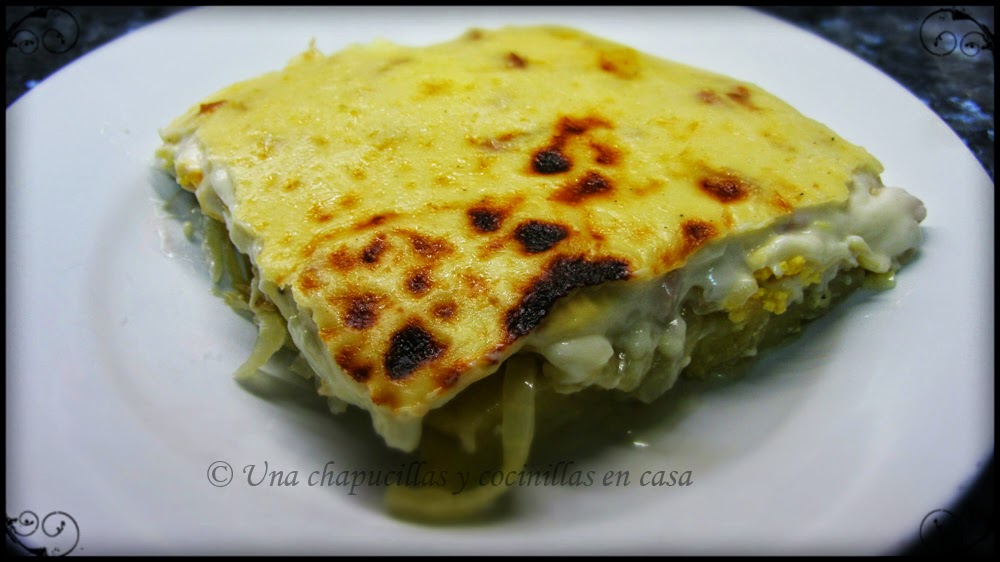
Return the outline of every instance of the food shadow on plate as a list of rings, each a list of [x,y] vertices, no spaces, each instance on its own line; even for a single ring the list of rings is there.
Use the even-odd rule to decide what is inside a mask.
[[[188,271],[199,278],[209,279],[210,267],[203,248],[204,234],[203,218],[197,201],[194,195],[180,187],[172,177],[162,170],[151,167],[147,176],[147,180],[152,189],[153,195],[151,199],[156,219],[156,226],[160,239],[161,250],[167,257],[183,263]]]

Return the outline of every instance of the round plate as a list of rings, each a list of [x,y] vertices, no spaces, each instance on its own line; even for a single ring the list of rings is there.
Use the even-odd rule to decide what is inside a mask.
[[[210,9],[189,11],[142,29],[88,55],[39,85],[7,110],[7,501],[8,529],[42,528],[29,540],[58,542],[61,553],[562,553],[891,552],[917,537],[925,516],[952,503],[993,450],[993,184],[952,130],[909,93],[869,65],[811,35],[757,12],[737,9],[413,9]],[[807,329],[803,338],[764,355],[750,375],[736,384],[661,401],[662,418],[634,430],[631,443],[602,442],[576,457],[552,457],[553,470],[594,472],[593,486],[528,486],[513,490],[502,517],[474,525],[432,527],[394,520],[379,508],[380,489],[362,483],[351,489],[322,474],[408,468],[404,458],[389,454],[360,412],[333,418],[310,392],[276,379],[268,388],[242,388],[229,377],[251,349],[256,329],[213,296],[197,245],[185,239],[177,216],[162,201],[173,189],[152,166],[160,128],[197,101],[229,83],[280,68],[313,39],[324,53],[380,37],[415,46],[452,39],[468,28],[531,23],[572,25],[644,51],[757,83],[876,155],[885,165],[884,181],[921,197],[928,209],[922,254],[900,273],[896,290],[857,298]],[[689,472],[690,485],[651,485],[660,472]],[[43,537],[48,513],[47,525],[70,521],[55,537]]]

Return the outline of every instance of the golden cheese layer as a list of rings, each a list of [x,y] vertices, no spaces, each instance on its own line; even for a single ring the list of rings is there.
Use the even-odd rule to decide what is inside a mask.
[[[317,331],[348,383],[376,409],[396,416],[419,417],[495,370],[545,318],[555,303],[577,288],[630,279],[650,279],[683,266],[691,254],[712,240],[765,227],[796,209],[846,202],[854,173],[879,174],[882,166],[871,155],[752,84],[659,59],[578,31],[553,26],[474,31],[450,42],[417,49],[384,42],[351,47],[326,58],[313,48],[291,62],[286,69],[228,87],[195,106],[163,131],[168,147],[190,140],[206,156],[205,169],[188,169],[177,159],[171,162],[181,184],[190,189],[213,181],[231,219],[253,239],[259,275],[311,315]]]

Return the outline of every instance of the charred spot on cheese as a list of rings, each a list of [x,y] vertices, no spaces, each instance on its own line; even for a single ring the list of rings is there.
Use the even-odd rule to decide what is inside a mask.
[[[704,221],[691,219],[684,222],[681,228],[685,246],[689,251],[695,249],[716,236],[718,232],[716,228],[710,223]]]
[[[751,185],[740,178],[728,173],[712,174],[704,178],[699,181],[699,187],[706,193],[722,203],[733,203],[747,198],[751,192]]]
[[[632,191],[637,195],[635,196],[643,197],[656,194],[654,193],[661,190],[667,185],[661,178],[650,178],[645,184],[637,187],[634,187]]]
[[[722,100],[715,91],[711,89],[701,89],[697,94],[697,98],[703,103],[711,105],[718,103]]]
[[[200,104],[199,109],[199,114],[203,115],[211,113],[223,105],[227,103],[227,99],[214,102]]]
[[[457,369],[450,369],[439,374],[436,380],[439,386],[446,389],[452,387],[460,379],[461,371]]]
[[[531,220],[519,224],[514,232],[514,238],[520,243],[523,250],[529,254],[541,253],[550,250],[569,235],[568,229],[564,226],[559,224]]]
[[[505,246],[505,241],[501,238],[495,238],[478,248],[477,255],[480,259],[489,259],[491,255],[503,250]]]
[[[282,190],[288,192],[293,191],[301,187],[302,183],[300,179],[296,177],[288,178],[282,185]]]
[[[536,173],[548,175],[560,173],[568,171],[572,167],[572,162],[567,156],[563,154],[560,147],[556,146],[551,146],[536,151],[532,159],[532,168]]]
[[[306,293],[311,292],[319,288],[321,284],[313,270],[305,270],[299,278],[298,285],[301,290]]]
[[[611,181],[595,171],[589,171],[581,178],[564,186],[552,196],[552,199],[563,203],[572,204],[576,204],[589,197],[608,192],[612,190],[612,186]]]
[[[590,225],[588,225],[587,230],[591,238],[597,242],[602,242],[606,240],[606,238],[603,234],[596,230]]]
[[[351,269],[355,262],[351,254],[347,248],[338,248],[338,249],[330,253],[327,258],[328,264],[334,269],[340,271],[345,271]]]
[[[422,296],[430,290],[432,283],[430,272],[426,269],[421,269],[412,273],[407,279],[405,285],[407,291],[416,296]]]
[[[452,246],[447,241],[443,239],[427,237],[416,233],[411,233],[409,237],[412,248],[420,255],[428,259],[433,259],[451,253],[453,250]]]
[[[589,144],[595,153],[595,162],[602,165],[612,165],[617,164],[620,154],[618,150],[607,145],[599,143],[595,141],[591,141]]]
[[[741,85],[736,87],[726,94],[728,98],[745,107],[752,109],[757,109],[755,105],[751,101],[751,91],[746,87]]]
[[[367,264],[373,264],[377,263],[380,257],[387,247],[384,234],[377,234],[362,251],[361,256],[362,261]]]
[[[358,330],[365,330],[374,326],[377,321],[379,303],[382,299],[378,296],[373,294],[363,294],[365,295],[356,296],[349,299],[343,319],[344,323],[349,327]]]
[[[477,206],[466,211],[473,229],[480,233],[488,233],[497,231],[502,225],[504,218],[504,213],[499,210],[482,206]]]
[[[381,213],[373,216],[366,220],[359,223],[354,226],[354,230],[362,230],[382,225],[395,215],[395,213]]]
[[[628,48],[621,47],[617,48],[611,48],[600,52],[598,60],[599,67],[604,71],[612,74],[619,78],[629,80],[636,78],[640,70],[640,60],[637,52]]]
[[[455,314],[457,310],[457,304],[452,301],[437,303],[432,309],[432,314],[437,318],[443,320],[451,319]]]
[[[370,377],[372,368],[370,364],[359,362],[356,357],[354,350],[346,349],[338,352],[334,358],[341,369],[349,375],[356,381],[360,383],[366,382]]]
[[[338,198],[337,204],[345,209],[351,209],[357,206],[359,202],[359,198],[357,194],[353,193],[348,193]]]
[[[596,128],[612,128],[611,123],[602,117],[592,115],[582,118],[576,118],[564,115],[556,124],[556,130],[548,145],[536,151],[533,155],[530,168],[536,173],[546,175],[566,172],[572,168],[572,161],[565,153],[566,146],[572,137],[586,134],[590,130]],[[603,146],[591,140],[590,145],[597,153],[596,157],[599,163],[613,163],[617,158],[617,154]]]
[[[612,124],[605,118],[593,115],[582,118],[575,118],[567,116],[562,117],[558,123],[557,128],[558,132],[555,143],[561,146],[570,135],[581,135],[594,128],[612,128]]]
[[[480,275],[476,274],[470,274],[466,273],[461,275],[460,277],[464,286],[471,295],[480,295],[486,292],[487,288],[488,288],[486,280]]]
[[[525,67],[527,65],[527,61],[516,53],[512,51],[507,53],[505,59],[507,67],[520,69]]]
[[[507,344],[529,333],[540,324],[557,301],[575,289],[615,281],[628,279],[631,275],[628,263],[622,260],[611,258],[589,260],[581,256],[572,257],[559,256],[548,263],[543,273],[524,290],[522,297],[516,306],[505,313],[504,326]]]
[[[772,205],[782,213],[789,213],[793,211],[793,206],[783,197],[782,197],[780,193],[774,193],[770,201],[771,205]]]
[[[384,368],[390,379],[398,381],[406,378],[423,364],[439,357],[447,347],[416,322],[412,321],[392,335],[387,352],[384,357]]]
[[[348,374],[355,380],[359,382],[365,382],[370,378],[371,366],[362,366],[357,368],[348,370]]]
[[[371,394],[371,399],[374,405],[387,407],[394,410],[398,404],[397,395],[390,389],[383,389],[385,390],[378,391]]]

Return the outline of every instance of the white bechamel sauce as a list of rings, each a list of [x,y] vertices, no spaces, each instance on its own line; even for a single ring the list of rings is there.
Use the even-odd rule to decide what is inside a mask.
[[[592,385],[632,393],[649,402],[673,386],[683,368],[690,363],[691,343],[681,311],[689,304],[700,314],[740,308],[761,288],[754,273],[768,267],[788,295],[783,301],[788,305],[802,302],[806,286],[815,285],[821,292],[839,272],[859,266],[874,273],[887,273],[899,267],[898,257],[920,245],[922,235],[918,224],[927,214],[921,202],[901,189],[883,187],[874,176],[857,175],[847,204],[799,211],[762,232],[736,236],[698,251],[682,268],[650,282],[617,283],[585,291],[558,306],[538,331],[529,336],[524,349],[540,353],[550,364],[543,370],[560,392],[576,392]],[[809,263],[808,276],[788,272],[788,263],[799,256]],[[657,356],[656,369],[650,371],[653,355]],[[757,349],[747,349],[745,355],[754,355]]]

